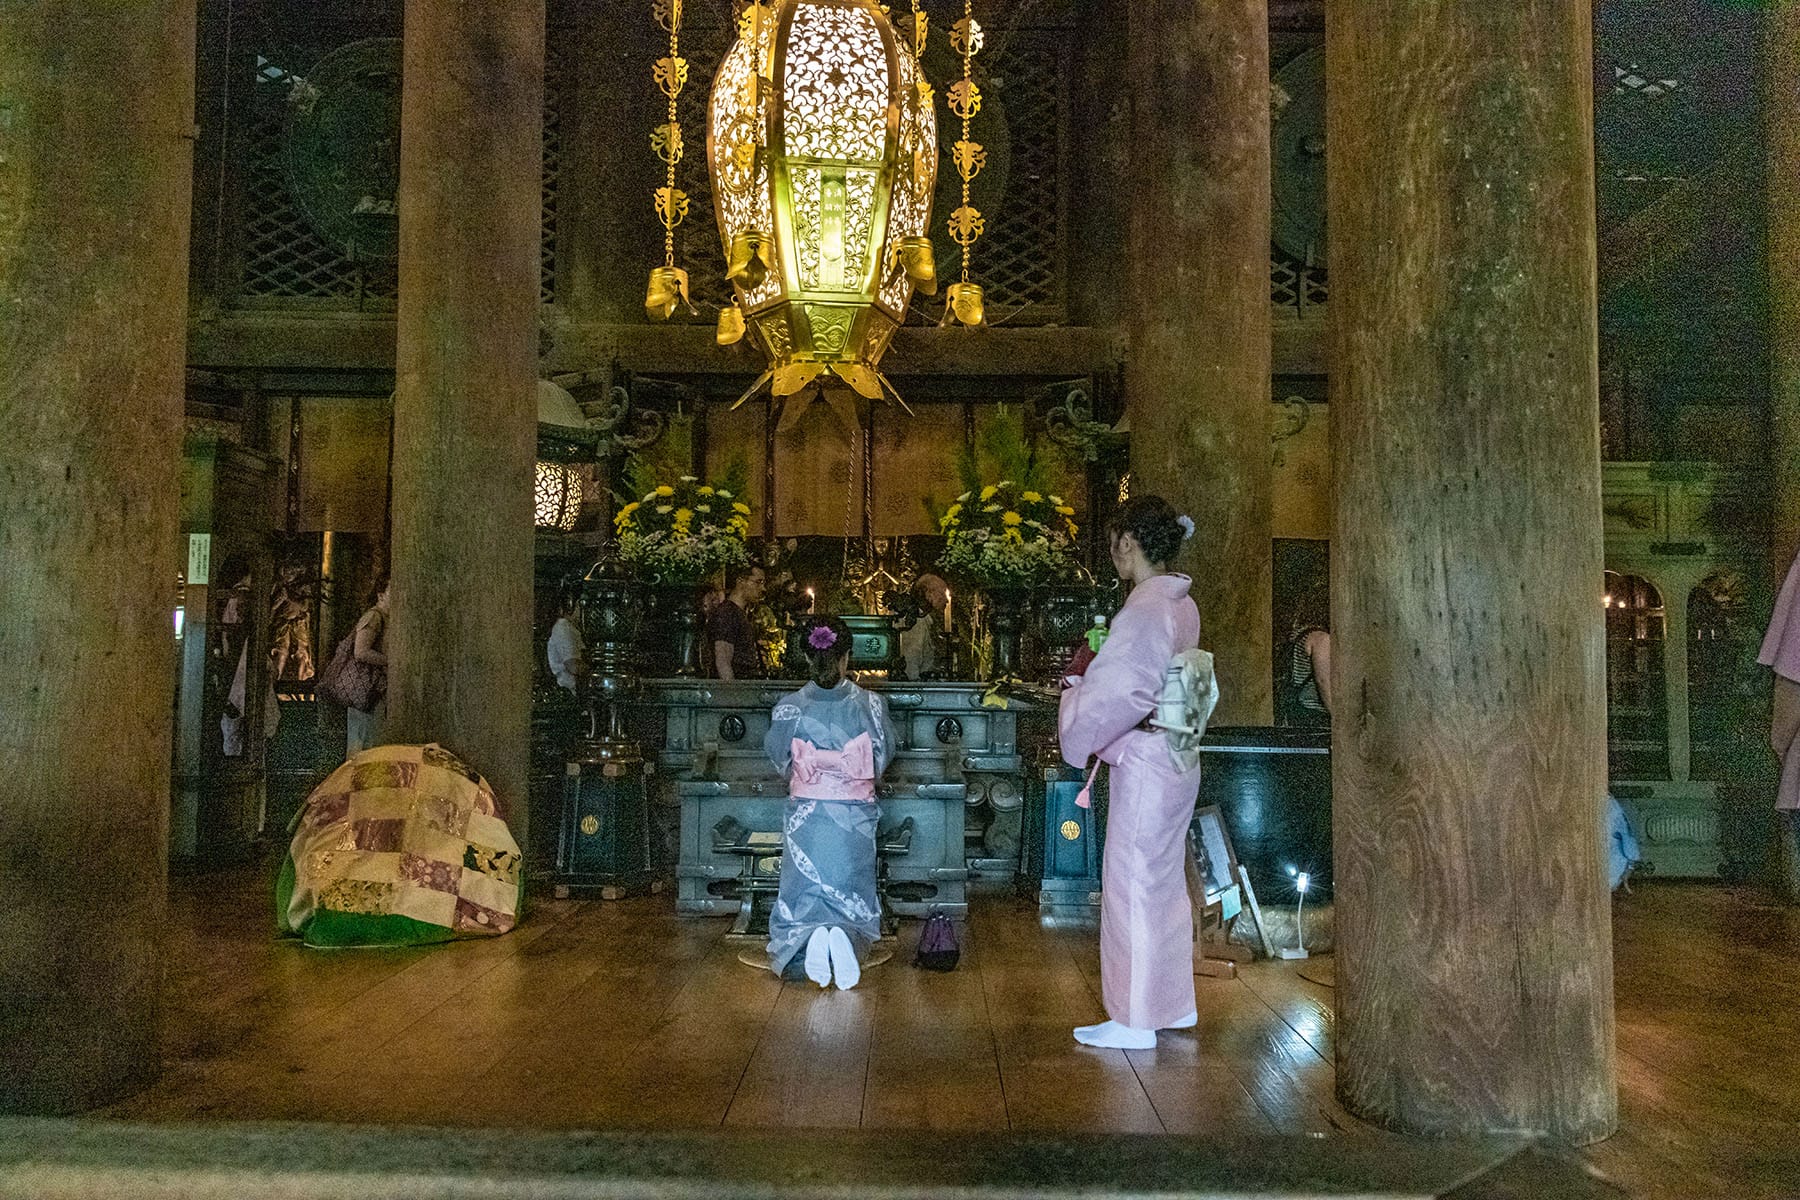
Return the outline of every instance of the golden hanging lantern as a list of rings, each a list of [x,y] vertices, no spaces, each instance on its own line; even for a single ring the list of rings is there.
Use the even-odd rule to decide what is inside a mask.
[[[768,386],[777,399],[796,394],[829,373],[871,400],[893,391],[877,367],[918,286],[931,295],[936,291],[935,258],[927,232],[937,164],[936,123],[929,86],[916,58],[923,20],[902,39],[875,0],[774,0],[745,6],[737,40],[724,58],[710,94],[707,143],[718,225],[742,321],[768,357],[769,368],[739,403]],[[721,340],[737,327],[736,318],[721,321]]]

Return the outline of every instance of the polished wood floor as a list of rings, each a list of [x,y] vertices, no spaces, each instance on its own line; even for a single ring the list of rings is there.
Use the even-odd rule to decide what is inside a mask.
[[[1088,933],[1040,929],[1030,908],[1008,899],[978,900],[959,971],[936,975],[906,966],[917,924],[903,926],[900,953],[848,994],[786,983],[740,964],[719,920],[678,920],[664,897],[609,904],[541,901],[524,927],[502,939],[407,951],[311,951],[272,939],[261,879],[242,875],[176,881],[172,898],[166,1077],[108,1115],[156,1120],[275,1119],[557,1128],[850,1127],[885,1129],[1280,1133],[1379,1138],[1333,1098],[1331,990],[1300,975],[1329,979],[1329,964],[1253,963],[1234,981],[1199,979],[1201,1024],[1192,1034],[1165,1035],[1153,1052],[1094,1051],[1074,1044],[1069,1027],[1099,1017],[1096,940]],[[1800,1197],[1800,911],[1774,907],[1753,893],[1663,884],[1620,898],[1615,912],[1622,1132],[1586,1154],[1591,1165],[1638,1196]]]

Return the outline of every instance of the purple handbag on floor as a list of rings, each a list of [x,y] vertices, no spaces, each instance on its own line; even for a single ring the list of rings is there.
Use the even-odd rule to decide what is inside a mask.
[[[938,971],[951,971],[957,966],[960,956],[960,949],[955,928],[949,917],[935,911],[927,919],[921,933],[914,961],[915,966]]]

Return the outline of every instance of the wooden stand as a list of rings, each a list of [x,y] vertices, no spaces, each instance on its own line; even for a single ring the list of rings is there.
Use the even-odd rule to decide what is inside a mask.
[[[1230,935],[1239,917],[1249,914],[1264,955],[1271,953],[1255,895],[1231,844],[1216,805],[1197,811],[1196,822],[1211,822],[1204,840],[1189,832],[1186,871],[1194,927],[1195,975],[1217,978],[1236,978],[1237,963],[1252,961],[1256,956],[1256,950],[1231,942]],[[1200,864],[1207,861],[1209,870],[1203,875]],[[1215,863],[1209,855],[1208,844],[1212,845],[1211,855],[1221,859]],[[1225,915],[1228,901],[1233,909],[1229,917]]]

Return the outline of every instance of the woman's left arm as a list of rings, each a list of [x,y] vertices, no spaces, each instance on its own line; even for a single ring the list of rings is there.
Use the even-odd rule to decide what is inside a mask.
[[[1166,668],[1173,655],[1173,638],[1159,612],[1126,609],[1116,618],[1113,631],[1084,675],[1076,678],[1062,695],[1059,708],[1059,737],[1064,760],[1078,768],[1142,722],[1154,709]]]

